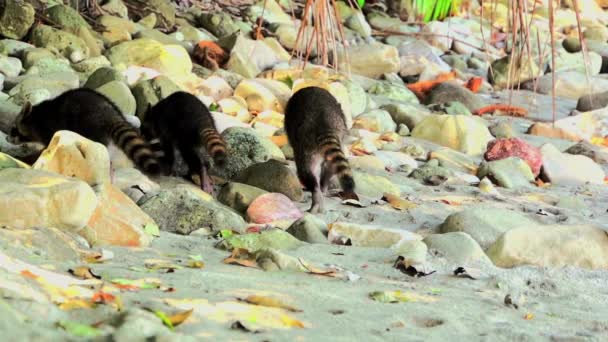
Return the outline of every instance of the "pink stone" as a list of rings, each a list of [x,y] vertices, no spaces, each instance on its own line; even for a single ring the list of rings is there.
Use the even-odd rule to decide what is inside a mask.
[[[282,220],[296,220],[302,217],[302,213],[288,197],[279,193],[268,193],[257,197],[249,206],[247,210],[247,216],[250,222],[261,224]]]
[[[535,177],[539,175],[542,164],[542,156],[539,149],[531,145],[525,141],[519,138],[504,138],[502,139],[497,139],[489,142],[484,157],[487,161],[491,161],[503,159],[510,157],[518,157],[527,162],[531,169]]]

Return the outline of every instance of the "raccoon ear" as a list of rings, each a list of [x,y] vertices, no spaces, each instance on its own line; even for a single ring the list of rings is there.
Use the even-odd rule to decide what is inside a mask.
[[[26,117],[30,114],[31,114],[33,107],[32,105],[28,100],[23,106],[21,110],[21,115],[22,117]]]

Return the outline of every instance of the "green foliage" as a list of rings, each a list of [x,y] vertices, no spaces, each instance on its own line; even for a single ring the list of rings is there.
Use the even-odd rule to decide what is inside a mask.
[[[428,22],[438,20],[442,20],[446,18],[450,13],[452,5],[452,0],[415,0],[416,9],[418,13],[422,15],[424,22]]]

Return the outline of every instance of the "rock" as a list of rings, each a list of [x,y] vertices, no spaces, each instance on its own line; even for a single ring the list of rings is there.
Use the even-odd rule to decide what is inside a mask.
[[[505,121],[503,121],[494,125],[489,128],[492,135],[498,139],[507,139],[515,137],[515,133],[512,126],[509,122]]]
[[[126,310],[116,317],[117,326],[111,337],[117,341],[123,341],[132,339],[137,340],[159,339],[164,340],[171,340],[171,336],[176,336],[170,332],[168,332],[166,326],[159,320],[155,314],[147,310],[144,310],[134,307]]]
[[[404,86],[392,84],[387,82],[378,82],[371,87],[368,91],[369,94],[380,96],[395,101],[402,103],[410,103],[417,104],[418,100],[414,93]]]
[[[22,63],[23,68],[28,69],[36,64],[39,60],[48,59],[57,59],[68,60],[56,55],[56,54],[51,51],[45,48],[39,48],[33,47],[22,51],[21,57]]]
[[[510,157],[518,157],[523,160],[529,165],[534,177],[539,175],[542,164],[542,157],[539,149],[531,145],[525,141],[519,138],[510,138],[506,139],[497,139],[488,143],[488,147],[484,157],[486,160],[491,161],[498,160]]]
[[[372,29],[365,19],[365,17],[362,12],[356,12],[345,20],[345,24],[346,26],[359,34],[364,38],[370,37],[372,33]]]
[[[353,123],[353,128],[360,128],[379,133],[391,132],[395,132],[397,125],[393,121],[390,115],[387,111],[377,109],[360,115],[356,117]]]
[[[488,72],[488,81],[492,84],[500,88],[506,88],[509,83],[512,85],[516,85],[535,78],[541,75],[541,72],[539,67],[534,60],[524,59],[520,65],[515,65],[510,69],[510,56],[505,56],[505,57],[495,60],[492,64]],[[516,77],[509,77],[510,73]]]
[[[137,105],[136,100],[131,91],[125,83],[121,81],[112,81],[107,83],[96,89],[100,93],[108,97],[121,111],[123,115],[136,115]]]
[[[35,10],[33,6],[26,1],[18,0],[14,0],[12,1],[5,1],[0,12],[0,35],[12,39],[17,39],[19,40],[25,37],[35,20]]]
[[[302,213],[288,197],[279,193],[269,193],[258,196],[256,199],[254,199],[247,209],[246,214],[250,222],[262,224],[279,221],[289,221],[296,220],[302,217]]]
[[[367,96],[364,89],[358,84],[349,80],[345,80],[341,82],[347,90],[350,104],[351,115],[355,117],[364,112],[368,106],[367,103]],[[347,123],[347,127],[349,128],[351,127]]]
[[[22,69],[22,65],[21,61],[17,58],[0,55],[0,73],[7,77],[16,77],[20,74]]]
[[[48,75],[59,74],[70,74],[75,73],[71,66],[69,61],[65,59],[54,58],[43,58],[38,60],[26,71],[25,75],[37,75],[43,77]]]
[[[583,112],[591,111],[602,108],[608,106],[608,91],[604,91],[604,92],[581,96],[578,100],[576,110]]]
[[[239,27],[228,13],[222,12],[217,12],[213,13],[202,13],[199,17],[199,22],[201,26],[210,32],[215,36],[219,38],[223,37],[228,36],[238,31]]]
[[[450,28],[448,22],[433,21],[426,24],[421,30],[425,35],[426,40],[432,45],[440,49],[444,52],[450,50],[453,42],[453,38],[450,38]]]
[[[446,147],[448,147],[470,155],[478,155],[484,152],[489,141],[493,139],[488,129],[485,125],[483,121],[476,117],[461,115],[432,115],[422,120],[412,131],[412,137],[428,140]]]
[[[399,124],[397,129],[397,133],[401,136],[408,136],[412,133],[411,132],[408,126],[404,124]]]
[[[470,156],[454,150],[450,148],[440,148],[436,150],[429,153],[429,159],[435,159],[439,161],[439,166],[469,174],[477,174],[478,164],[479,164],[478,160]]]
[[[140,119],[144,118],[145,111],[147,110],[149,105],[154,105],[161,100],[182,89],[166,76],[159,76],[153,79],[139,82],[133,87],[132,92],[137,104],[137,115]]]
[[[588,51],[588,57],[585,59],[582,52],[570,53],[565,50],[559,49],[556,58],[556,72],[571,71],[575,71],[583,74],[588,71],[590,75],[598,75],[602,67],[602,56],[592,51]],[[548,66],[551,67],[550,55],[549,57]]]
[[[352,46],[348,48],[350,67],[352,73],[372,78],[377,78],[387,73],[398,72],[401,67],[398,51],[395,47],[378,43],[371,43]],[[346,70],[342,64],[341,66],[342,70]],[[345,59],[341,58],[342,62]]]
[[[501,236],[487,251],[489,257],[498,267],[510,268],[523,265],[533,265],[541,267],[554,267],[558,268],[569,266],[591,269],[608,269],[608,236],[604,230],[590,225],[553,225],[547,226],[531,225],[510,230]]]
[[[262,71],[273,68],[277,64],[289,61],[290,55],[272,38],[266,38],[263,40],[254,40],[247,38],[244,34],[240,33],[234,37],[230,36],[225,40],[228,42],[220,44],[224,49],[231,51],[229,59],[225,66],[226,69],[247,78],[253,78],[260,74]]]
[[[284,112],[284,109],[288,100],[291,95],[291,91],[285,83],[278,81],[262,79],[254,79],[250,80],[244,80],[238,85],[234,91],[234,96],[242,98],[246,101],[249,111],[263,112],[265,110],[272,110],[280,113]]]
[[[97,20],[97,24],[104,27],[104,30],[101,35],[105,44],[108,46],[116,45],[118,43],[132,40],[132,35],[139,31],[139,27],[127,18],[122,18],[109,15],[101,15]]]
[[[69,6],[63,5],[56,5],[48,8],[47,15],[51,22],[57,25],[63,29],[70,29],[78,27],[85,27],[90,28],[90,25],[80,15],[76,9]]]
[[[102,10],[107,13],[111,15],[114,15],[123,18],[128,18],[128,9],[126,5],[121,1],[123,0],[107,0],[101,7]]]
[[[273,229],[269,230],[266,230],[259,233],[251,234],[244,234],[240,235],[234,234],[228,238],[225,239],[225,245],[230,249],[242,248],[247,250],[251,253],[262,254],[271,250],[293,250],[305,245],[306,244],[298,240],[291,235],[280,229]]]
[[[296,174],[287,166],[283,163],[274,159],[263,162],[254,164],[249,166],[238,174],[234,179],[235,181],[262,189],[269,192],[281,193],[294,201],[300,201],[303,195],[302,186]]]
[[[73,34],[44,25],[36,25],[33,29],[31,35],[32,42],[35,46],[47,48],[52,51],[56,51],[64,57],[74,63],[79,62],[89,57],[89,49],[86,43],[80,38]]]
[[[62,130],[55,133],[47,147],[33,166],[33,168],[58,173],[70,177],[75,177],[94,187],[98,185],[110,183],[110,160],[108,152],[106,148],[103,144],[92,141],[74,132]]]
[[[222,136],[228,146],[228,153],[231,157],[226,160],[226,164],[222,169],[218,171],[226,177],[231,178],[249,166],[256,163],[261,163],[271,158],[272,152],[263,142],[264,138],[257,135],[253,129],[242,127],[231,127],[222,132]],[[275,146],[271,141],[269,143]]]
[[[388,111],[392,118],[394,122],[398,125],[403,124],[407,126],[412,131],[416,126],[419,123],[425,118],[432,114],[425,106],[417,104],[408,104],[400,103],[398,104],[387,104],[380,107],[382,109]]]
[[[556,147],[550,144],[544,144],[540,149],[543,163],[542,176],[551,183],[557,185],[574,185],[587,183],[598,184],[604,184],[605,173],[602,168],[591,159],[582,155],[574,155],[560,152]]]
[[[229,84],[222,78],[218,76],[210,76],[201,83],[199,87],[205,95],[210,97],[217,102],[223,99],[231,97],[233,94],[233,90]]]
[[[371,155],[365,155],[363,156],[357,156],[353,157],[348,160],[349,164],[352,169],[371,170],[381,170],[379,171],[385,170],[385,165],[383,161],[379,158],[375,156]]]
[[[468,89],[455,83],[449,82],[443,82],[436,86],[430,91],[425,99],[425,104],[429,105],[432,104],[444,104],[456,101],[462,103],[469,111],[473,112],[482,107],[483,107],[483,103],[476,97],[478,96]]]
[[[111,64],[108,59],[104,56],[98,56],[96,57],[92,57],[72,65],[72,68],[78,72],[83,74],[82,76],[87,80],[94,72],[103,67],[109,67]]]
[[[420,81],[435,79],[440,73],[451,72],[451,67],[435,53],[435,49],[423,40],[415,40],[401,43],[398,47],[401,63],[401,69],[398,74],[402,77],[413,76],[419,76]]]
[[[588,82],[586,75],[577,71],[563,71],[555,73],[556,97],[562,97],[568,99],[576,100],[585,95],[608,91],[608,79],[598,76],[590,76]],[[548,73],[538,78],[537,83],[536,91],[541,94],[552,95],[553,79],[552,74]]]
[[[514,228],[524,226],[531,227],[539,224],[514,211],[503,209],[487,207],[477,207],[468,209],[449,215],[439,228],[441,233],[458,232],[463,232],[468,234],[485,250],[489,247],[504,233]]]
[[[433,234],[426,237],[423,241],[428,247],[429,249],[438,251],[452,264],[466,265],[474,263],[491,264],[491,261],[476,241],[471,236],[466,233],[460,232],[450,232],[452,233],[438,234]]]
[[[168,0],[146,0],[146,5],[142,10],[142,17],[153,15],[159,20],[158,24],[171,29],[175,24],[176,18],[176,12],[175,8],[172,3]]]
[[[454,175],[453,171],[444,167],[439,166],[439,161],[435,159],[432,159],[423,166],[418,168],[411,173],[410,176],[411,177],[418,180],[424,181],[431,178],[431,177],[435,177],[448,178]]]
[[[68,90],[77,88],[79,85],[79,79],[77,74],[73,73],[53,73],[43,77],[31,75],[32,76],[27,76],[16,86],[9,91],[9,94],[12,98],[12,102],[18,105],[22,105],[27,101],[35,105],[43,101],[57,96]]]
[[[431,107],[434,111],[438,111],[443,112],[447,114],[454,115],[472,115],[471,111],[463,104],[457,101],[452,101],[450,102],[446,102],[442,104],[438,105],[432,105]]]
[[[254,200],[261,195],[268,193],[267,191],[256,187],[245,184],[234,182],[230,182],[222,187],[216,199],[223,204],[230,207],[243,215],[245,215],[247,209]]]
[[[191,59],[187,51],[181,45],[164,45],[156,41],[149,39],[135,39],[137,40],[123,42],[111,48],[107,51],[106,55],[114,67],[126,67],[134,65],[153,69],[166,76],[176,82],[186,78],[191,77],[192,65]]]
[[[305,213],[303,217],[299,219],[290,226],[286,231],[301,241],[318,244],[328,244],[327,238],[324,234],[324,231],[327,231],[327,224],[323,221],[314,215],[307,213]]]
[[[98,200],[94,192],[85,182],[46,171],[14,168],[0,169],[0,225],[18,229],[40,227],[53,227],[74,232],[81,230],[87,223],[98,204]]]
[[[534,182],[534,176],[529,166],[525,161],[518,157],[508,157],[503,159],[492,161],[482,163],[478,170],[477,175],[480,179],[486,177],[490,178],[492,180],[497,184],[505,188],[516,189],[514,188],[530,187],[532,182]]]
[[[418,167],[417,162],[410,156],[406,154],[401,152],[389,151],[376,151],[375,156],[380,159],[385,166],[391,169],[400,169],[404,167],[408,167],[410,169],[414,169]]]
[[[401,148],[400,152],[404,153],[408,155],[417,160],[427,160],[427,152],[422,146],[415,144],[407,144]]]
[[[167,231],[187,235],[196,230],[207,227],[215,231],[219,231],[223,229],[230,229],[241,232],[245,230],[246,224],[241,216],[227,207],[213,200],[211,196],[194,186],[187,184],[180,184],[171,188],[165,188],[155,195],[142,199],[140,206],[144,212],[151,216],[161,229]]]
[[[12,57],[22,57],[24,51],[30,49],[35,49],[35,47],[28,43],[13,39],[2,39],[0,42],[0,53]]]
[[[348,239],[352,246],[361,247],[371,247],[399,249],[404,244],[414,241],[422,240],[421,236],[415,233],[410,232],[406,230],[381,227],[373,225],[364,225],[337,221],[329,224],[328,240],[332,243],[334,243]]]
[[[356,186],[355,190],[357,194],[378,199],[382,198],[384,193],[390,193],[399,196],[401,192],[398,186],[394,184],[387,178],[380,176],[372,175],[367,173],[354,171],[353,176]]]
[[[126,80],[124,76],[117,70],[109,66],[105,66],[107,67],[102,67],[94,71],[88,78],[84,86],[85,88],[95,89],[99,88],[104,85],[113,81],[118,81],[125,82]]]
[[[582,155],[587,157],[600,164],[608,164],[608,152],[601,149],[597,146],[587,142],[583,141],[569,147],[569,148],[563,152],[575,155]]]
[[[110,245],[134,247],[144,247],[149,245],[153,237],[144,231],[148,226],[156,226],[154,220],[134,203],[129,197],[116,187],[107,183],[96,192],[99,199],[99,204],[87,224],[87,226],[81,233],[92,246],[99,246]]]
[[[84,248],[70,234],[55,228],[47,228],[37,227],[30,229],[12,229],[4,227],[0,232],[0,249],[6,254],[29,260],[33,258],[40,258],[49,263],[54,262],[71,262],[80,258],[79,248]]]
[[[584,212],[588,210],[588,206],[582,198],[578,196],[567,196],[565,197],[560,197],[558,201],[555,204],[555,206],[560,208],[569,209],[579,212]]]
[[[579,142],[581,138],[574,134],[570,133],[563,129],[558,127],[554,127],[549,124],[537,122],[530,126],[526,133],[532,135],[540,136],[550,138],[554,138],[567,140]]]
[[[255,22],[257,19],[263,15],[265,21],[271,24],[292,24],[291,17],[284,12],[281,6],[277,1],[273,0],[267,0],[266,4],[257,2],[259,3],[253,5],[248,8],[247,16],[251,22]]]
[[[120,168],[114,170],[113,185],[124,193],[136,203],[145,195],[155,193],[160,190],[160,185],[151,180],[139,170],[132,167]]]
[[[0,152],[0,170],[8,168],[21,168],[30,169],[29,165],[26,164],[17,159],[16,159],[9,155],[4,153]],[[0,136],[0,138],[4,138],[2,137]]]

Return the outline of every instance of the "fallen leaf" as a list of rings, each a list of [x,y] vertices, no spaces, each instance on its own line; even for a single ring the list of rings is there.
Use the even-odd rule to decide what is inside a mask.
[[[270,138],[273,143],[279,147],[282,147],[288,144],[288,140],[286,135],[279,135],[277,136],[271,136]]]
[[[251,254],[248,250],[241,248],[236,248],[232,250],[231,255],[222,261],[226,264],[234,264],[244,266],[246,267],[259,268],[256,260],[255,255]]]
[[[459,206],[462,204],[459,202],[447,199],[441,199],[441,203],[442,202],[449,205],[454,206]]]
[[[167,317],[174,327],[178,326],[179,325],[189,318],[193,312],[193,309],[189,309],[191,310],[186,310],[169,316]]]
[[[63,328],[64,330],[72,335],[79,337],[95,337],[101,334],[100,330],[88,325],[66,320],[62,320],[57,323],[59,327]]]
[[[69,269],[68,272],[69,273],[79,278],[84,279],[101,279],[101,277],[97,275],[95,275],[89,267],[84,266],[80,266],[73,269]]]
[[[255,329],[247,324],[243,324],[243,322],[241,321],[235,321],[230,327],[231,329],[236,330],[240,330],[245,332],[254,333],[259,333],[263,330]]]
[[[39,276],[35,274],[28,270],[23,270],[19,273],[21,273],[21,275],[27,278],[33,279],[37,279],[38,277]]]
[[[414,293],[405,293],[398,290],[393,291],[375,291],[369,294],[371,299],[384,303],[414,302],[420,301],[427,302],[435,302],[437,299],[430,297],[426,296],[418,295]]]
[[[149,235],[156,236],[156,237],[160,236],[160,228],[154,223],[146,223],[146,224],[144,227],[144,232]]]
[[[146,278],[134,280],[121,278],[117,278],[110,281],[119,288],[128,290],[151,289],[158,289],[161,285],[161,280],[154,278]]]
[[[341,204],[361,208],[365,208],[365,204],[364,206],[360,201],[352,199],[346,199],[341,202]]]
[[[232,230],[226,229],[222,229],[224,230],[220,230],[219,235],[219,237],[225,239],[230,237],[234,235],[234,232]]]
[[[114,256],[113,252],[106,250],[102,250],[101,252],[91,253],[84,258],[85,262],[90,263],[99,263],[112,259]]]
[[[89,309],[94,307],[96,305],[92,301],[80,299],[69,299],[59,305],[59,308],[66,311],[74,309]]]
[[[480,278],[481,276],[481,270],[474,268],[467,267],[467,268],[463,267],[459,267],[453,271],[454,275],[458,277],[462,277],[469,278],[475,280]]]
[[[189,260],[187,264],[187,267],[192,268],[196,268],[200,269],[204,268],[205,264],[201,261],[191,260]]]
[[[92,298],[91,299],[92,302],[95,303],[105,304],[113,302],[116,298],[115,296],[109,293],[104,292],[100,291],[101,292],[94,293]]]
[[[388,193],[384,193],[382,199],[386,201],[394,208],[398,210],[406,210],[413,209],[417,207],[417,204],[414,203],[410,201],[403,199],[398,196]]]
[[[524,317],[525,320],[532,320],[534,317],[535,316],[531,313],[527,313]]]
[[[246,298],[240,300],[251,304],[269,307],[281,308],[289,311],[296,312],[301,312],[303,311],[292,306],[287,305],[276,299],[268,297],[255,295],[251,295]]]
[[[436,272],[435,270],[428,272],[422,270],[418,270],[417,266],[412,265],[409,260],[406,259],[402,256],[398,256],[398,257],[393,266],[393,267],[410,276],[415,277],[421,277],[430,275]]]
[[[305,327],[303,323],[302,322],[291,317],[287,315],[281,315],[280,318],[283,324],[289,327],[305,328],[303,327]]]
[[[159,259],[148,259],[144,261],[144,263],[145,267],[149,269],[156,270],[166,269],[172,271],[173,271],[177,269],[182,269],[182,267],[171,262],[167,260]]]
[[[173,324],[169,318],[164,312],[157,310],[154,311],[154,313],[163,323],[166,326],[171,330],[175,329],[174,328]]]
[[[334,269],[319,269],[306,263],[302,258],[298,258],[298,260],[302,266],[303,267],[311,274],[325,276],[333,277],[337,277],[338,278],[343,276],[336,270]]]

